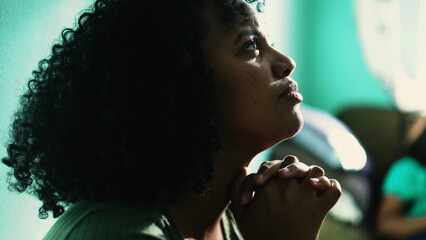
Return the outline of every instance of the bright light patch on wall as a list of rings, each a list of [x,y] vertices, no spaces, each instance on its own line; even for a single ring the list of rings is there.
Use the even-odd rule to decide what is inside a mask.
[[[351,171],[355,170],[355,171],[363,169],[366,164],[367,160],[367,156],[365,150],[361,146],[357,139],[351,134],[347,131],[345,131],[340,128],[334,128],[336,129],[331,129],[328,138],[330,144],[334,147],[336,154],[339,158],[342,166],[345,170]]]
[[[288,24],[290,20],[289,13],[289,0],[266,0],[265,9],[265,21],[267,25],[269,38],[272,46],[276,48],[283,52],[287,52],[288,44],[289,40],[287,38],[289,34],[289,28]]]
[[[363,169],[367,163],[367,155],[363,147],[347,126],[333,115],[320,109],[315,108],[305,104],[301,104],[301,111],[304,118],[304,126],[298,135],[294,136],[292,140],[299,144],[318,157],[323,160],[325,164],[332,168],[341,168],[347,171],[358,171]]]
[[[426,1],[420,0],[394,0],[386,1],[358,0],[354,1],[355,5],[358,33],[360,38],[366,63],[371,71],[384,85],[392,94],[398,107],[402,110],[407,111],[426,110],[426,99],[424,93],[424,89],[426,89],[426,69],[424,66],[426,59]]]

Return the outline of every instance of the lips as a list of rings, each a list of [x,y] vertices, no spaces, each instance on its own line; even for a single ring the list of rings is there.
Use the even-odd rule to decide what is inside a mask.
[[[303,101],[303,97],[298,91],[298,87],[297,82],[292,81],[282,94],[279,96],[287,100],[296,103],[300,103]]]
[[[298,86],[296,82],[291,82],[287,88],[284,92],[283,95],[287,95],[293,92],[297,92],[298,88]]]

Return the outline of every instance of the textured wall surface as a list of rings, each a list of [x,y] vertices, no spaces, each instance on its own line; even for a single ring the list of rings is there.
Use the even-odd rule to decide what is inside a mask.
[[[353,106],[375,106],[387,108],[394,108],[394,102],[391,96],[369,70],[366,65],[359,41],[354,5],[355,0],[290,0],[290,14],[288,51],[289,55],[295,59],[297,67],[293,77],[299,82],[300,90],[305,98],[304,102],[316,107],[321,108],[335,115],[344,109]]]

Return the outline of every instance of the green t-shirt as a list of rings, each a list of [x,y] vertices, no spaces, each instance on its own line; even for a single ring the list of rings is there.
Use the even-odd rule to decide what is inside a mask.
[[[169,216],[168,212],[164,206],[151,204],[127,205],[100,203],[93,203],[82,201],[71,206],[55,223],[43,239],[44,240],[145,240],[183,240],[183,238]],[[228,210],[222,219],[221,223],[226,240],[241,240],[243,239],[238,231],[235,221],[232,216],[232,213]]]
[[[413,158],[409,157],[403,157],[391,165],[383,183],[383,194],[386,196],[392,195],[398,197],[405,204],[411,204],[411,207],[406,211],[406,216],[412,218],[423,216],[426,216],[426,168]]]

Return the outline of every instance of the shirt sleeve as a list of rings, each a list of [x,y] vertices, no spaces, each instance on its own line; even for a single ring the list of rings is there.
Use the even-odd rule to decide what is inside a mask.
[[[393,164],[392,164],[387,173],[384,180],[382,190],[383,194],[386,196],[392,195],[397,197],[404,202],[406,202],[414,198],[416,194],[416,188],[412,186],[417,182],[416,178],[420,175],[419,174],[420,167],[416,160],[409,157],[405,157],[398,160]]]

